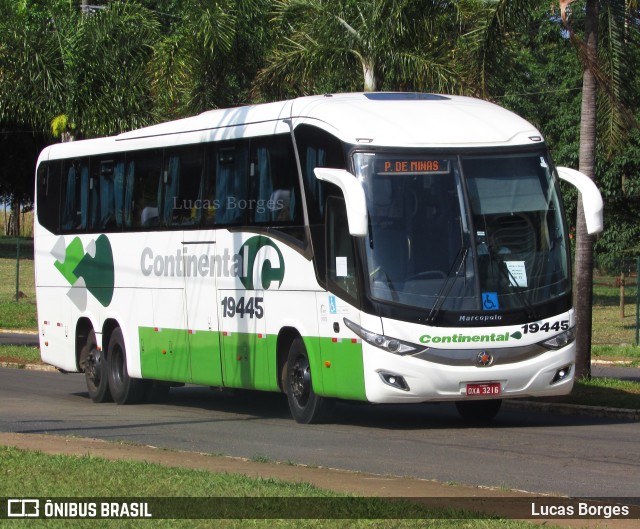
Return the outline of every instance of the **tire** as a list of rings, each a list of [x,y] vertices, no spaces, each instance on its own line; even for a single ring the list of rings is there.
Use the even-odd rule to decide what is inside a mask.
[[[85,379],[89,395],[93,402],[97,403],[110,402],[112,399],[109,388],[106,356],[103,350],[98,350],[96,338],[94,330],[91,330],[89,334],[85,345],[80,352],[80,363],[85,375]]]
[[[118,327],[112,332],[109,342],[107,357],[107,366],[109,388],[113,399],[117,404],[132,404],[142,402],[147,395],[147,391],[148,385],[146,380],[132,378],[128,375],[124,340],[121,329]]]
[[[313,389],[310,364],[306,349],[301,338],[296,338],[290,346],[287,364],[286,391],[290,410],[293,417],[299,424],[308,424],[322,422],[326,417],[330,403],[329,399],[317,395]]]
[[[502,399],[494,399],[490,400],[466,401],[459,401],[455,402],[456,407],[458,412],[462,418],[468,421],[478,423],[488,422],[495,418],[501,407],[502,403]]]

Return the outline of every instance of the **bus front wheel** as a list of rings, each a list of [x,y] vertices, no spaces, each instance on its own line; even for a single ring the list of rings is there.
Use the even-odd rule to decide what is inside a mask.
[[[458,412],[463,419],[472,422],[487,422],[492,420],[498,413],[502,404],[502,399],[493,399],[491,400],[465,401],[456,401],[455,404]]]
[[[130,377],[127,369],[126,352],[123,335],[120,328],[116,328],[113,332],[109,341],[107,359],[109,388],[114,401],[118,404],[130,404],[142,402],[147,394],[147,381]]]
[[[98,349],[95,333],[92,329],[88,334],[86,343],[81,351],[80,355],[82,366],[89,395],[93,402],[100,403],[112,401],[109,389],[106,360],[104,351]]]
[[[298,423],[307,424],[321,422],[325,415],[327,404],[327,399],[316,394],[313,389],[310,364],[306,349],[301,338],[297,338],[292,342],[289,352],[287,364],[286,390],[289,406],[293,417]]]

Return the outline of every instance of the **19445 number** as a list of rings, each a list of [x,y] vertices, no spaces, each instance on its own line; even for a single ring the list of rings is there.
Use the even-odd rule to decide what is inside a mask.
[[[546,332],[563,330],[564,331],[569,329],[569,320],[563,320],[561,321],[556,321],[552,323],[546,322],[541,325],[537,323],[532,323],[526,324],[522,326],[523,332],[525,334],[534,334],[540,332]]]
[[[237,299],[231,296],[227,296],[220,301],[223,308],[223,317],[233,317],[238,316],[243,319],[244,317],[261,319],[264,316],[263,297],[241,297]]]

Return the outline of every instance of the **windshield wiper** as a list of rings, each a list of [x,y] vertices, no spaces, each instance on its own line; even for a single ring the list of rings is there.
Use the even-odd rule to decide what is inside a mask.
[[[468,248],[464,246],[461,246],[448,272],[446,280],[436,297],[436,300],[426,319],[427,323],[433,323],[436,319],[454,284],[456,279],[464,268],[464,267],[468,253]]]

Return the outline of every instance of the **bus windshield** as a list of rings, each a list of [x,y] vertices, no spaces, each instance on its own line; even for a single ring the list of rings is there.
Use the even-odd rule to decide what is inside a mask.
[[[520,309],[529,312],[531,307],[570,292],[566,231],[549,161],[543,152],[459,156],[412,152],[405,154],[394,152],[354,153],[355,171],[365,190],[369,217],[368,237],[365,242],[369,290],[373,299],[405,305],[434,313],[441,311],[491,311]]]

